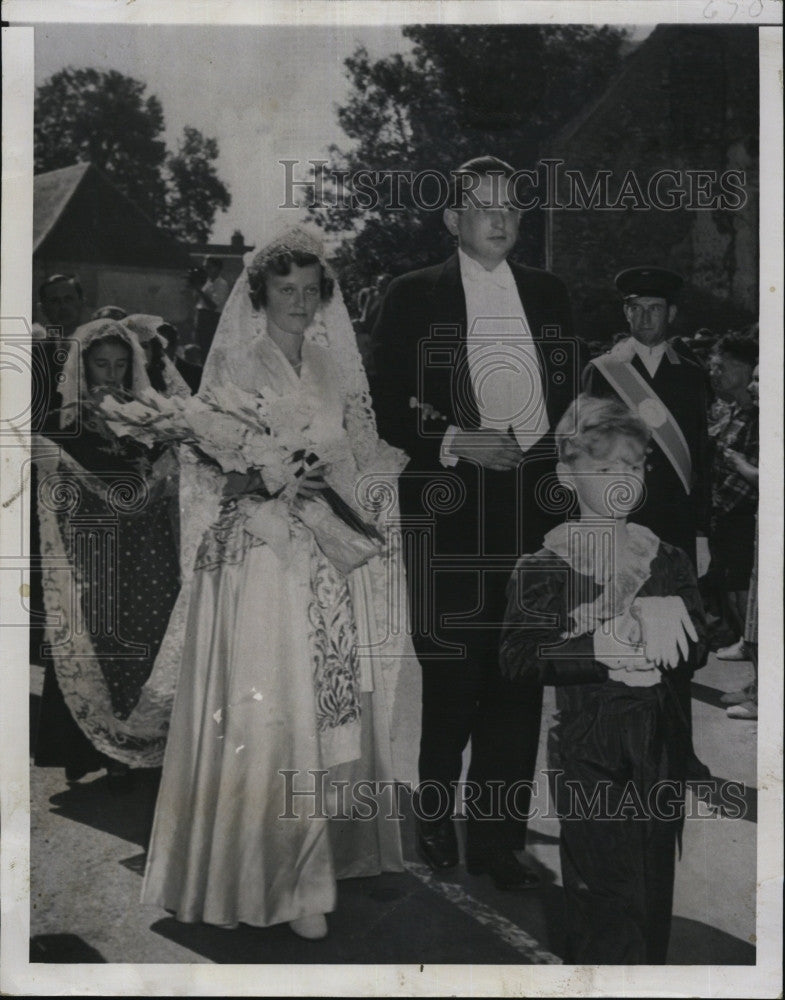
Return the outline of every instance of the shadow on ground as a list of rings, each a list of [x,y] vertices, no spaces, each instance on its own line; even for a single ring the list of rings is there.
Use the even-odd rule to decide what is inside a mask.
[[[64,933],[60,934],[43,934],[32,937],[30,941],[30,963],[105,963],[103,956],[94,948],[77,935]]]
[[[168,917],[153,924],[151,930],[217,964],[354,964],[526,964],[521,954],[498,939],[491,931],[431,893],[409,876],[385,874],[375,879],[349,880],[340,884],[337,910],[328,916],[330,933],[323,941],[302,941],[285,924],[262,929],[245,926],[229,931],[202,925],[186,925]],[[755,965],[755,946],[705,924],[683,918],[674,918],[668,965]],[[563,926],[563,901],[555,885],[542,893],[542,903],[549,921]],[[553,934],[550,947],[555,947],[558,934]]]
[[[726,706],[721,701],[722,696],[727,693],[723,690],[699,683],[693,680],[691,686],[692,697],[697,700],[705,704],[725,710]]]
[[[699,793],[698,797],[703,804],[702,809],[710,809],[718,815],[724,815],[733,820],[745,820],[752,823],[757,823],[757,788],[735,780],[713,777],[711,781],[693,785],[693,789]]]
[[[668,965],[756,965],[756,948],[750,943],[701,922],[674,916],[672,927],[668,958]]]
[[[339,882],[337,911],[329,915],[330,934],[324,941],[303,941],[285,925],[261,929],[243,925],[232,932],[200,924],[183,924],[168,916],[153,923],[150,930],[217,964],[339,963],[390,964],[525,964],[525,956],[408,871]],[[125,794],[113,794],[105,777],[97,775],[66,787],[49,799],[53,813],[116,836],[142,849],[119,863],[142,876],[160,776],[159,769],[135,771],[135,785]],[[556,956],[564,956],[564,897],[553,873],[543,865],[537,865],[544,884],[537,890],[521,894],[497,892],[486,878],[469,877],[461,865],[446,879],[528,933]],[[702,922],[675,917],[668,959],[670,965],[755,965],[755,946]],[[30,961],[52,963],[104,963],[100,953],[75,934],[39,934],[30,941]],[[722,691],[693,682],[693,696],[708,704],[719,706]],[[403,833],[405,857],[414,861],[414,823],[406,809]],[[745,818],[754,822],[757,814],[757,790],[752,787],[744,789]],[[530,842],[555,845],[557,838],[530,830]],[[38,716],[38,696],[30,694],[31,724]]]
[[[30,693],[29,698],[29,717],[30,721],[29,730],[29,753],[32,758],[35,753],[35,745],[40,709],[41,698],[39,694],[35,693]]]
[[[76,822],[82,823],[145,848],[149,840],[160,776],[160,769],[140,769],[133,771],[134,783],[132,788],[126,792],[117,794],[113,791],[105,775],[85,779],[52,796],[50,802],[54,813]]]
[[[151,930],[214,962],[223,964],[312,963],[418,964],[423,963],[521,964],[521,954],[500,940],[492,931],[432,892],[417,879],[406,873],[388,873],[372,878],[342,880],[339,884],[337,910],[328,916],[329,936],[321,941],[303,941],[285,925],[257,929],[242,924],[237,930],[229,931],[202,925],[188,925],[168,917],[153,924]]]

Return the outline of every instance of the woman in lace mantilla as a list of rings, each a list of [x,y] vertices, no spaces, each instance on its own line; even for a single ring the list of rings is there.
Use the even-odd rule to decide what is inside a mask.
[[[163,750],[165,731],[147,718],[142,693],[152,669],[179,587],[178,557],[167,506],[176,484],[177,463],[167,448],[150,449],[127,438],[118,440],[101,419],[96,407],[106,392],[133,393],[149,388],[143,352],[134,335],[120,322],[99,319],[79,328],[65,364],[58,445],[40,438],[33,447],[39,471],[38,505],[41,527],[47,641],[50,645],[39,722],[35,764],[65,767],[69,781],[106,765],[111,775],[121,773],[124,766],[156,763]]]

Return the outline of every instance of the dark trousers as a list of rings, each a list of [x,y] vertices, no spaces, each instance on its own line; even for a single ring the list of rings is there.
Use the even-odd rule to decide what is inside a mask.
[[[627,688],[613,681],[602,685],[584,685],[559,690],[560,721],[552,735],[550,761],[556,785],[555,796],[561,823],[560,857],[566,908],[567,948],[566,960],[571,964],[662,964],[666,961],[671,923],[676,844],[681,826],[684,794],[682,778],[687,741],[673,696],[661,685],[649,689]]]
[[[566,960],[571,964],[665,964],[670,934],[676,845],[676,823],[664,821],[639,822],[633,819],[618,821],[567,821],[563,823],[560,850],[561,869],[566,900],[568,951]]]
[[[461,774],[463,750],[471,738],[471,758],[466,785],[460,791],[468,821],[467,832],[469,853],[482,853],[495,847],[512,848],[523,846],[538,747],[542,707],[542,689],[517,687],[499,675],[495,649],[472,648],[466,658],[440,663],[424,661],[422,668],[423,686],[422,725],[419,762],[418,816],[425,819],[445,819],[456,809],[456,786]]]
[[[525,847],[526,825],[539,741],[543,689],[511,683],[499,671],[498,645],[506,607],[506,588],[519,554],[539,549],[544,534],[558,519],[535,504],[537,482],[553,470],[553,457],[547,452],[541,460],[528,462],[517,481],[513,474],[484,472],[481,489],[466,475],[468,502],[440,515],[428,540],[404,544],[415,647],[422,666],[423,694],[419,774],[418,817],[436,820],[447,818],[455,808],[455,783],[460,779],[463,750],[471,739],[471,759],[463,795],[467,817],[468,851],[478,854],[498,848]],[[402,509],[419,513],[405,482],[402,491]]]
[[[697,551],[695,518],[691,508],[685,503],[669,507],[663,504],[651,504],[632,514],[629,520],[643,525],[651,530],[663,541],[684,551],[696,571],[697,569]],[[672,679],[672,685],[678,697],[682,712],[689,732],[692,733],[692,698],[691,679],[688,674],[678,673]],[[697,758],[691,746],[688,768],[688,777],[699,779],[709,777],[708,768]]]
[[[200,348],[202,366],[206,362],[218,324],[220,317],[220,313],[216,311],[202,308],[195,310],[195,330],[196,340]]]

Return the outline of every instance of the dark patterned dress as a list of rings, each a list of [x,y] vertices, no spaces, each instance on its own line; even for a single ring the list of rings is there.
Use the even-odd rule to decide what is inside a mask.
[[[79,434],[59,440],[64,453],[55,469],[40,479],[38,501],[45,529],[43,533],[45,604],[52,623],[48,629],[49,650],[38,730],[35,763],[44,766],[64,766],[72,772],[97,769],[110,758],[132,764],[139,746],[134,737],[132,715],[153,665],[179,589],[179,562],[164,490],[152,488],[152,465],[161,455],[125,438],[122,442],[95,425],[86,409]],[[70,568],[66,574],[58,565],[58,555],[64,555]]]

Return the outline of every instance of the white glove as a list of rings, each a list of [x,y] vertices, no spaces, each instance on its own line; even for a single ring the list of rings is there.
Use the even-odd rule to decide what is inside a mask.
[[[651,597],[638,598],[631,607],[631,612],[641,625],[641,634],[647,660],[667,668],[676,668],[681,658],[686,659],[689,651],[688,638],[697,641],[698,636],[682,598],[677,596]]]
[[[602,622],[593,635],[594,657],[609,668],[609,678],[629,686],[642,687],[652,686],[660,682],[660,673],[652,663],[647,660],[641,638],[641,628],[639,623],[628,611],[610,620]]]

